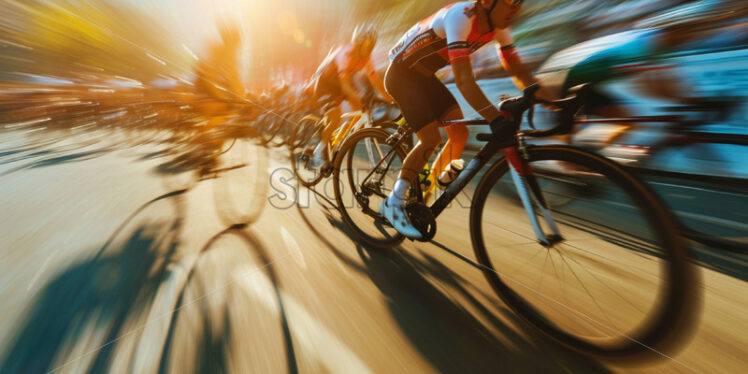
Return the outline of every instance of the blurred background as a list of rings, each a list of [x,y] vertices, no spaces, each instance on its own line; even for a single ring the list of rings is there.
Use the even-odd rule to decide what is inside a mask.
[[[503,308],[477,272],[447,256],[425,251],[442,245],[470,254],[463,211],[449,219],[459,230],[439,238],[441,245],[407,243],[391,254],[371,253],[352,237],[329,202],[334,197],[328,184],[317,195],[293,185],[282,130],[263,140],[268,124],[295,124],[305,113],[310,78],[333,48],[348,42],[357,23],[375,24],[380,36],[371,58],[381,75],[387,69],[389,50],[411,26],[450,2],[433,0],[0,0],[0,373],[98,372],[495,372],[497,360],[518,372],[683,372],[743,372],[748,366],[743,350],[748,342],[748,263],[745,258],[748,239],[748,8],[743,0],[710,1],[720,12],[704,12],[698,2],[682,0],[527,0],[511,30],[521,57],[538,75],[553,71],[558,64],[601,47],[589,41],[617,41],[674,8],[706,25],[695,40],[658,54],[657,61],[681,87],[679,99],[648,96],[635,76],[612,80],[603,85],[632,115],[658,118],[635,126],[613,142],[600,140],[619,130],[592,123],[583,126],[572,144],[598,151],[629,166],[650,183],[689,230],[706,289],[704,321],[678,360],[634,369],[601,363],[548,345]],[[477,78],[491,101],[519,92],[499,63],[495,48],[487,46],[472,56]],[[437,73],[458,99],[467,117],[476,117],[454,86],[449,67]],[[550,114],[539,109],[538,126],[550,125]],[[481,144],[471,138],[466,158]]]

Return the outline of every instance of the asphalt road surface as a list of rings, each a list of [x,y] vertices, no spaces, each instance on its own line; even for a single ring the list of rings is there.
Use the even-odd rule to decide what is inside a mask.
[[[457,203],[439,219],[439,231],[433,243],[406,242],[391,251],[377,251],[358,244],[332,205],[332,185],[323,181],[316,192],[295,186],[286,153],[240,142],[221,158],[218,176],[197,180],[195,172],[181,166],[166,133],[125,134],[111,130],[48,132],[9,131],[0,134],[0,342],[0,373],[158,373],[244,373],[537,372],[639,372],[643,373],[744,372],[748,367],[745,349],[748,345],[748,262],[747,257],[693,243],[702,278],[692,292],[704,292],[700,321],[680,350],[655,362],[631,366],[597,361],[569,351],[535,333],[497,297],[479,271],[443,249],[474,259],[467,224],[468,209]],[[651,183],[678,212],[724,237],[747,238],[745,192],[660,180]],[[507,248],[522,242],[505,242],[499,230],[518,225],[521,210],[490,210],[496,234],[490,236],[516,270],[524,262]],[[645,295],[656,279],[645,281],[624,272],[617,281],[621,291]],[[599,215],[621,214],[614,204],[600,204]],[[611,314],[615,322],[628,317]]]

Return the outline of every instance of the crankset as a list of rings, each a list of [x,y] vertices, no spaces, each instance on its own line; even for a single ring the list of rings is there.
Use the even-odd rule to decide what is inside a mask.
[[[416,203],[411,203],[406,206],[406,211],[410,220],[413,225],[421,234],[422,238],[418,239],[419,241],[428,242],[433,239],[436,233],[436,221],[431,209],[421,202],[414,202]]]

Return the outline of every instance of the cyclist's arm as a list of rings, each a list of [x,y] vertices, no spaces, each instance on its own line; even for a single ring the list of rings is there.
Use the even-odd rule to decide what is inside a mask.
[[[476,82],[470,56],[471,46],[468,42],[468,37],[471,32],[473,22],[465,16],[464,12],[452,11],[448,11],[445,20],[445,30],[447,42],[447,56],[451,65],[455,79],[455,83],[458,89],[468,103],[477,113],[490,122],[500,116],[500,112],[488,99],[485,94]]]
[[[491,122],[495,119],[500,116],[500,112],[488,99],[483,91],[478,85],[475,79],[471,60],[469,54],[464,54],[454,55],[450,52],[450,59],[455,79],[455,84],[469,105],[479,114],[489,122]]]
[[[340,80],[341,88],[344,94],[354,110],[359,110],[362,106],[361,99],[358,91],[355,86],[353,82],[353,72],[345,72],[340,76]]]
[[[382,78],[379,76],[370,60],[366,66],[367,76],[370,81],[374,87],[378,92],[386,101],[390,102],[394,102],[394,99],[386,92]]]
[[[511,75],[514,83],[517,88],[521,90],[533,84],[537,83],[537,79],[533,75],[529,68],[523,64],[521,59],[514,45],[511,35],[507,29],[497,30],[495,39],[498,53],[500,57],[501,63],[506,72]],[[553,100],[554,96],[542,88],[535,96],[548,100]]]

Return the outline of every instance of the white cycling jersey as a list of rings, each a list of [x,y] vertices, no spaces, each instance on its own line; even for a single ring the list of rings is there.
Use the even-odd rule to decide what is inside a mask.
[[[468,56],[489,42],[496,41],[499,47],[510,47],[513,42],[508,28],[506,29],[480,31],[478,25],[478,10],[474,1],[464,1],[447,5],[431,16],[421,21],[408,30],[396,45],[390,51],[390,58],[393,62],[407,64],[408,68],[418,65],[431,71],[435,71],[447,65],[452,59]]]

